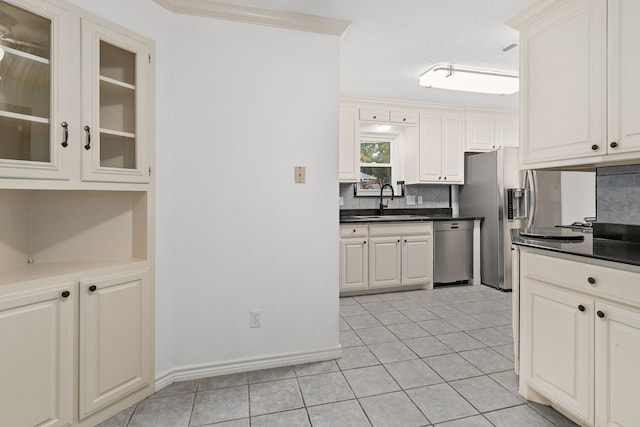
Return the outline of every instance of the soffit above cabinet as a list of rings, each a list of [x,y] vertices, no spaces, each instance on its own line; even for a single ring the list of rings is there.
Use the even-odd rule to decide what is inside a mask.
[[[153,0],[154,2],[175,13],[189,15],[200,16],[247,23],[330,35],[341,36],[346,32],[350,25],[351,21],[340,20],[293,12],[279,11],[237,4],[233,4],[212,0]]]

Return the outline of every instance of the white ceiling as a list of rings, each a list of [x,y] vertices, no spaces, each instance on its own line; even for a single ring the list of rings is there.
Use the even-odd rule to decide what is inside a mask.
[[[502,47],[518,41],[518,33],[503,23],[536,0],[227,0],[231,2],[278,10],[283,10],[351,21],[351,26],[341,40],[341,95],[357,96],[476,106],[517,108],[518,94],[499,96],[423,88],[417,85],[419,75],[435,64],[442,63],[513,72],[518,70],[518,48],[503,53]]]

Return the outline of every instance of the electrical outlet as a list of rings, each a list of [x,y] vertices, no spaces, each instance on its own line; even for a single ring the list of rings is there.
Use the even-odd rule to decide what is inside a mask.
[[[406,203],[408,206],[412,206],[416,204],[416,196],[414,195],[407,195],[406,198]]]
[[[252,310],[248,313],[250,314],[249,320],[249,324],[250,328],[259,328],[261,325],[261,311],[259,310]]]
[[[305,168],[304,166],[295,166],[294,169],[294,182],[304,184],[305,182],[305,177],[306,173]]]

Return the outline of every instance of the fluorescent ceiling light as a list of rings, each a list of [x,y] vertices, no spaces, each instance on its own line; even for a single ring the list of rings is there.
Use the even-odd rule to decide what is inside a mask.
[[[494,71],[473,69],[449,65],[436,65],[421,75],[419,79],[419,84],[426,87],[453,90],[494,94],[502,95],[511,94],[519,91],[519,80],[517,75]]]

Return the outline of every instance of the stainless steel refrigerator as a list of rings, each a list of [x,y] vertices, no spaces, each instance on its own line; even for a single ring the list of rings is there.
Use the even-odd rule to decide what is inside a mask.
[[[511,289],[511,281],[510,228],[552,227],[561,223],[561,173],[554,171],[519,171],[518,166],[518,148],[504,148],[492,152],[468,154],[465,160],[465,184],[459,188],[459,207],[460,215],[483,216],[480,236],[481,282],[486,285],[505,290]]]

